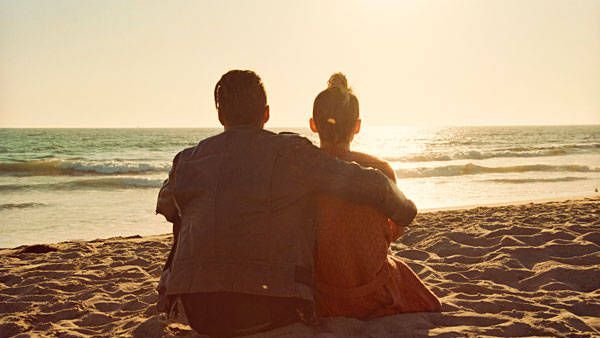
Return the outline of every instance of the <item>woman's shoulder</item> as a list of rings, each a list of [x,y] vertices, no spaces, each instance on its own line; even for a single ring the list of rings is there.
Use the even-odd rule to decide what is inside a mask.
[[[396,179],[395,173],[393,169],[388,162],[375,156],[366,153],[356,152],[353,151],[349,153],[349,158],[345,160],[353,161],[363,166],[367,167],[371,167],[379,170],[383,172],[389,178],[395,181]]]

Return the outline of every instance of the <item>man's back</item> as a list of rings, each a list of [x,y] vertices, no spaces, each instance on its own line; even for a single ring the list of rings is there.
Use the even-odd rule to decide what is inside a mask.
[[[261,295],[312,299],[312,248],[314,240],[314,215],[310,197],[311,189],[296,177],[293,165],[287,158],[295,143],[304,142],[299,137],[279,135],[258,128],[237,127],[203,141],[196,147],[187,149],[177,156],[174,173],[174,195],[182,216],[178,246],[174,258],[168,292],[174,294],[201,292],[240,292]]]

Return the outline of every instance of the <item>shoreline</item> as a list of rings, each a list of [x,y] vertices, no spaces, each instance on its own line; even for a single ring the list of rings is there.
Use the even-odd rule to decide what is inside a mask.
[[[600,199],[600,193],[596,193],[595,195],[581,195],[563,198],[551,198],[524,200],[520,201],[483,204],[474,204],[451,207],[429,208],[420,209],[418,214],[427,214],[446,211],[465,211],[478,208],[489,208],[526,205],[531,204],[552,203],[589,200]],[[120,236],[102,237],[91,239],[73,239],[57,242],[40,242],[28,244],[23,244],[12,247],[0,247],[0,255],[3,250],[11,250],[36,245],[49,245],[76,242],[90,242],[113,239],[142,238],[148,238],[158,236],[167,236],[172,234],[168,232],[166,233],[160,233],[149,235],[143,235],[136,234]]]
[[[562,202],[579,201],[591,199],[592,200],[600,198],[600,192],[595,193],[591,193],[587,195],[578,195],[571,197],[547,198],[520,200],[508,202],[491,203],[477,204],[473,204],[449,207],[433,208],[426,208],[419,210],[419,213],[428,213],[442,211],[451,211],[468,210],[478,208],[490,208],[510,206],[517,206],[531,204],[538,204],[558,202]]]

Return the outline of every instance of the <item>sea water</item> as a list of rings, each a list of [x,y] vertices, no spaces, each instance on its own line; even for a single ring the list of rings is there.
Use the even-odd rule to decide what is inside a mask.
[[[0,247],[11,247],[24,244],[57,242],[68,240],[86,240],[115,236],[160,234],[171,231],[170,224],[154,212],[157,193],[170,168],[173,156],[180,150],[218,133],[222,129],[0,129]],[[430,209],[600,195],[597,191],[600,187],[600,126],[554,126],[550,127],[459,127],[437,128],[365,127],[355,139],[351,149],[376,155],[390,162],[396,172],[399,187],[421,210]],[[285,129],[304,134],[318,146],[318,139],[309,129]]]

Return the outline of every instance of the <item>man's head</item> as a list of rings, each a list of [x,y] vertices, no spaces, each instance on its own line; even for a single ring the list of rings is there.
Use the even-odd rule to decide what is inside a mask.
[[[246,70],[231,70],[222,76],[215,86],[214,93],[215,104],[218,112],[219,120],[224,127],[230,127],[246,125],[262,127],[269,120],[269,106],[267,105],[266,94],[262,81],[258,75],[252,71]]]

